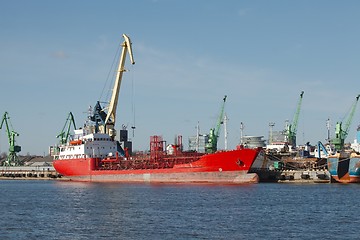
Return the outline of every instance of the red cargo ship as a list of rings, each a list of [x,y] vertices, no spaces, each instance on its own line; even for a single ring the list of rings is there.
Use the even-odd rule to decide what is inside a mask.
[[[120,141],[116,140],[115,120],[118,97],[127,52],[129,53],[132,65],[134,64],[130,39],[124,34],[123,48],[111,100],[106,114],[98,101],[89,120],[82,129],[76,129],[74,134],[68,138],[69,132],[67,134],[61,133],[61,144],[53,149],[54,160],[53,165],[58,173],[72,180],[98,182],[125,182],[176,183],[210,183],[231,184],[254,183],[258,182],[258,177],[256,173],[248,173],[260,150],[239,148],[231,151],[218,151],[213,147],[211,153],[201,153],[193,151],[183,151],[182,138],[178,137],[177,143],[167,146],[160,136],[151,136],[150,141],[150,153],[132,153],[131,143],[127,138],[127,129],[120,130]]]
[[[258,183],[258,176],[254,173],[247,173],[259,152],[259,150],[249,149],[240,149],[229,151],[220,151],[209,154],[193,152],[185,152],[181,151],[181,145],[170,145],[171,151],[165,151],[163,147],[164,143],[160,136],[151,136],[151,149],[149,154],[134,154],[131,156],[127,154],[123,157],[118,154],[122,151],[116,151],[119,146],[119,142],[110,138],[107,134],[94,133],[80,137],[80,135],[75,135],[82,144],[67,144],[59,147],[60,152],[55,157],[53,164],[57,172],[72,180],[82,181],[103,182],[140,182],[163,183],[218,183],[225,184]]]

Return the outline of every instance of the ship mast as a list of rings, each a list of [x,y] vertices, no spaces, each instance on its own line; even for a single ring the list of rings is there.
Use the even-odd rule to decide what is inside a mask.
[[[227,138],[228,134],[227,129],[227,123],[229,119],[226,114],[225,112],[224,119],[224,143],[225,147],[224,147],[226,151],[228,149],[228,145]]]
[[[112,95],[107,114],[105,120],[104,126],[105,126],[104,132],[108,132],[111,135],[115,135],[114,129],[116,117],[116,112],[119,94],[122,79],[123,73],[127,70],[124,68],[125,64],[126,54],[129,53],[131,64],[135,64],[135,62],[133,58],[133,56],[130,38],[125,34],[123,34],[124,41],[122,44],[122,51],[119,62],[116,79],[115,80],[114,87],[112,91]]]
[[[199,142],[200,138],[199,140],[200,135],[200,131],[199,120],[196,127],[197,132],[196,137],[196,148],[195,149],[197,153],[199,150],[199,144],[200,140]]]

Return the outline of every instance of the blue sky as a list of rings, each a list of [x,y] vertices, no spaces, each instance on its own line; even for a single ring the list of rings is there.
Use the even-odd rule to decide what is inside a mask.
[[[228,117],[228,140],[230,148],[234,148],[240,139],[240,122],[245,123],[244,134],[268,137],[269,123],[275,122],[274,131],[282,130],[287,119],[292,121],[301,90],[305,92],[299,120],[297,139],[298,143],[324,141],[327,136],[326,121],[330,117],[332,124],[331,135],[336,121],[343,120],[360,90],[359,86],[360,30],[360,2],[323,0],[313,1],[253,1],[199,1],[152,0],[134,1],[94,1],[0,0],[0,82],[0,113],[9,112],[14,130],[21,133],[16,142],[23,147],[21,154],[47,154],[49,146],[57,142],[56,136],[61,131],[69,111],[73,112],[77,125],[81,126],[87,118],[87,108],[98,100],[107,101],[109,85],[108,75],[123,34],[128,34],[132,41],[136,65],[130,66],[128,58],[126,64],[129,71],[124,74],[117,113],[117,128],[124,124],[130,128],[135,123],[136,128],[134,135],[130,132],[136,150],[149,149],[149,135],[161,135],[170,144],[177,133],[182,135],[186,146],[188,137],[196,134],[196,125],[199,120],[201,132],[206,134],[215,124],[223,96],[228,95],[225,111]],[[360,112],[357,108],[347,141],[353,141],[360,118]],[[0,131],[0,153],[8,150],[5,130]],[[223,128],[218,146],[223,147]]]

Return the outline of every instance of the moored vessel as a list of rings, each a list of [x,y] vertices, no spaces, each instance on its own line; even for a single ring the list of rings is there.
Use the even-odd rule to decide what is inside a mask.
[[[327,159],[327,166],[330,173],[332,177],[336,182],[345,183],[360,183],[360,155],[354,151],[342,151],[330,156]]]
[[[54,158],[53,165],[57,172],[71,180],[97,182],[125,182],[176,183],[209,183],[232,184],[255,183],[259,180],[256,173],[247,173],[261,149],[247,149],[240,147],[234,150],[224,151],[215,151],[204,153],[193,151],[183,151],[182,137],[178,136],[176,143],[166,146],[161,136],[150,136],[150,152],[132,153],[132,143],[127,139],[127,129],[120,130],[120,140],[116,140],[115,120],[117,103],[122,76],[126,54],[129,53],[132,65],[134,64],[130,39],[124,34],[123,36],[125,40],[122,45],[123,49],[119,63],[117,76],[115,82],[110,103],[106,108],[102,108],[99,101],[95,106],[93,111],[83,128],[74,130],[74,134],[64,139],[61,144],[52,148]],[[60,134],[64,136],[68,134]]]
[[[259,152],[259,149],[248,149],[240,148],[235,150],[225,151],[219,151],[209,154],[205,153],[189,152],[181,151],[181,145],[168,145],[173,149],[170,151],[166,151],[163,146],[164,142],[160,136],[152,136],[150,145],[151,149],[149,153],[140,153],[129,155],[127,152],[125,156],[120,156],[119,142],[112,140],[107,134],[92,133],[87,135],[79,136],[83,144],[75,145],[67,144],[60,146],[59,152],[55,157],[53,164],[58,173],[72,180],[81,181],[108,182],[139,182],[162,183],[219,183],[224,184],[257,183],[259,179],[256,173],[247,173]]]
[[[356,148],[351,149],[349,146],[345,146],[345,140],[348,134],[350,127],[356,108],[360,95],[360,94],[356,96],[356,99],[352,105],[351,109],[344,126],[343,127],[343,122],[337,122],[335,129],[335,138],[331,140],[331,141],[335,148],[336,151],[337,152],[327,158],[327,163],[328,169],[334,181],[342,183],[360,183],[360,155]]]

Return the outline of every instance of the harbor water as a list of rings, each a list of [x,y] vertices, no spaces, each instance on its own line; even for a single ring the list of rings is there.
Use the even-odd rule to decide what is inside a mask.
[[[357,198],[360,194],[360,185],[354,184],[345,185],[339,184],[283,184],[265,183],[235,186],[206,185],[132,184],[114,184],[82,183],[48,180],[37,181],[21,180],[4,180],[0,182],[2,214],[0,221],[0,239],[165,239],[331,239],[358,239],[359,235],[356,230],[360,222],[360,217],[357,210]]]

